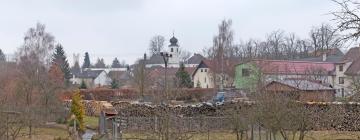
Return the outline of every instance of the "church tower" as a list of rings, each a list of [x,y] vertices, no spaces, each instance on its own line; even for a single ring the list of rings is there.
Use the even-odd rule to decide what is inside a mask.
[[[169,64],[177,64],[177,66],[180,62],[179,55],[180,51],[179,53],[180,49],[179,51],[178,39],[174,37],[174,34],[173,36],[170,40],[170,45],[168,46],[169,48],[168,53],[172,55],[171,59],[170,57],[169,60]]]

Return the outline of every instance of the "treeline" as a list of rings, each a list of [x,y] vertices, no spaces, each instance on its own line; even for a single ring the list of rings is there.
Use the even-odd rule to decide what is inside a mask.
[[[277,30],[272,32],[267,35],[264,40],[256,39],[251,39],[243,41],[240,41],[240,43],[234,43],[234,31],[232,28],[232,20],[223,20],[219,25],[219,34],[214,37],[213,46],[206,48],[202,50],[203,54],[209,58],[214,58],[223,52],[224,58],[240,58],[241,60],[258,59],[284,59],[284,60],[318,56],[322,51],[335,48],[339,48],[343,47],[344,43],[341,36],[331,25],[327,24],[322,24],[318,26],[313,27],[309,32],[309,36],[306,38],[301,38],[294,33],[288,33],[282,30]]]

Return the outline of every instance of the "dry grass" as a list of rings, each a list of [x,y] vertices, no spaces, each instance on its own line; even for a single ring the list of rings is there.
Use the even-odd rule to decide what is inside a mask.
[[[326,131],[311,131],[306,134],[305,140],[356,140],[360,139],[360,132],[350,132]],[[228,132],[210,132],[209,134],[207,133],[196,134],[189,140],[236,140],[236,135],[232,133]],[[122,138],[140,138],[145,139],[147,138],[153,139],[157,138],[153,136],[153,135],[141,133],[137,133],[131,132],[133,133],[125,133]],[[258,133],[254,133],[254,140],[258,140]],[[282,140],[283,138],[279,135],[277,135],[277,140]],[[265,139],[265,134],[262,134],[262,139]],[[248,134],[248,138],[250,138],[250,131]],[[246,136],[244,134],[244,140],[246,140]],[[297,140],[298,136],[294,138]]]
[[[60,137],[65,138],[69,136],[67,131],[66,128],[58,127],[55,127],[51,128],[35,128],[34,133],[34,134],[31,139],[26,136],[18,138],[20,140],[53,140],[55,138]],[[25,132],[27,132],[26,130]]]

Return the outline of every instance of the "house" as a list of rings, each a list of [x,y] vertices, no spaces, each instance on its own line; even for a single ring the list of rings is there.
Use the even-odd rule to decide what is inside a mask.
[[[192,78],[194,83],[194,87],[201,88],[219,88],[222,82],[221,81],[223,78],[223,86],[226,87],[233,87],[233,77],[234,73],[233,68],[234,70],[234,65],[236,61],[232,61],[228,60],[223,63],[223,68],[221,71],[221,66],[216,63],[215,61],[211,60],[202,60],[198,66],[197,66],[192,75]]]
[[[303,102],[333,102],[335,99],[336,90],[333,88],[328,87],[316,82],[308,81],[310,80],[294,79],[287,79],[285,80],[276,80],[272,81],[267,84],[266,85],[264,89],[265,89],[266,93],[279,94],[284,94],[289,97],[295,100],[297,100]]]
[[[358,81],[360,79],[358,79],[360,72],[360,47],[354,47],[348,50],[348,51],[343,58],[341,62],[336,63],[336,74],[335,87],[338,91],[339,92],[341,97],[345,97],[348,96],[353,95],[356,87],[354,87],[354,81]]]
[[[82,70],[79,72],[72,72],[73,77],[69,80],[74,84],[81,84],[82,81],[84,81],[87,86],[92,88],[100,86],[105,86],[110,84],[111,80],[108,76],[106,72],[103,70]]]
[[[332,87],[334,83],[335,73],[335,64],[331,62],[322,62],[302,61],[280,60],[265,60],[257,59],[247,62],[238,64],[235,68],[235,87],[239,89],[254,91],[254,89],[258,88],[259,84],[263,84],[270,81],[277,80],[283,80],[291,78],[292,79],[296,78],[297,79],[306,79],[316,81],[323,83],[327,83]]]

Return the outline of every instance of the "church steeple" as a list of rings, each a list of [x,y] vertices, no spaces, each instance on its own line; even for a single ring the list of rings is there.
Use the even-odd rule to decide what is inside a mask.
[[[172,58],[169,59],[169,63],[175,64],[179,64],[179,50],[178,39],[174,36],[174,32],[173,31],[173,35],[172,38],[168,41],[170,41],[170,45],[168,46],[169,48],[168,52],[172,55]]]
[[[177,46],[178,48],[178,39],[174,37],[174,34],[173,36],[170,40],[170,44],[169,47],[172,46]]]

